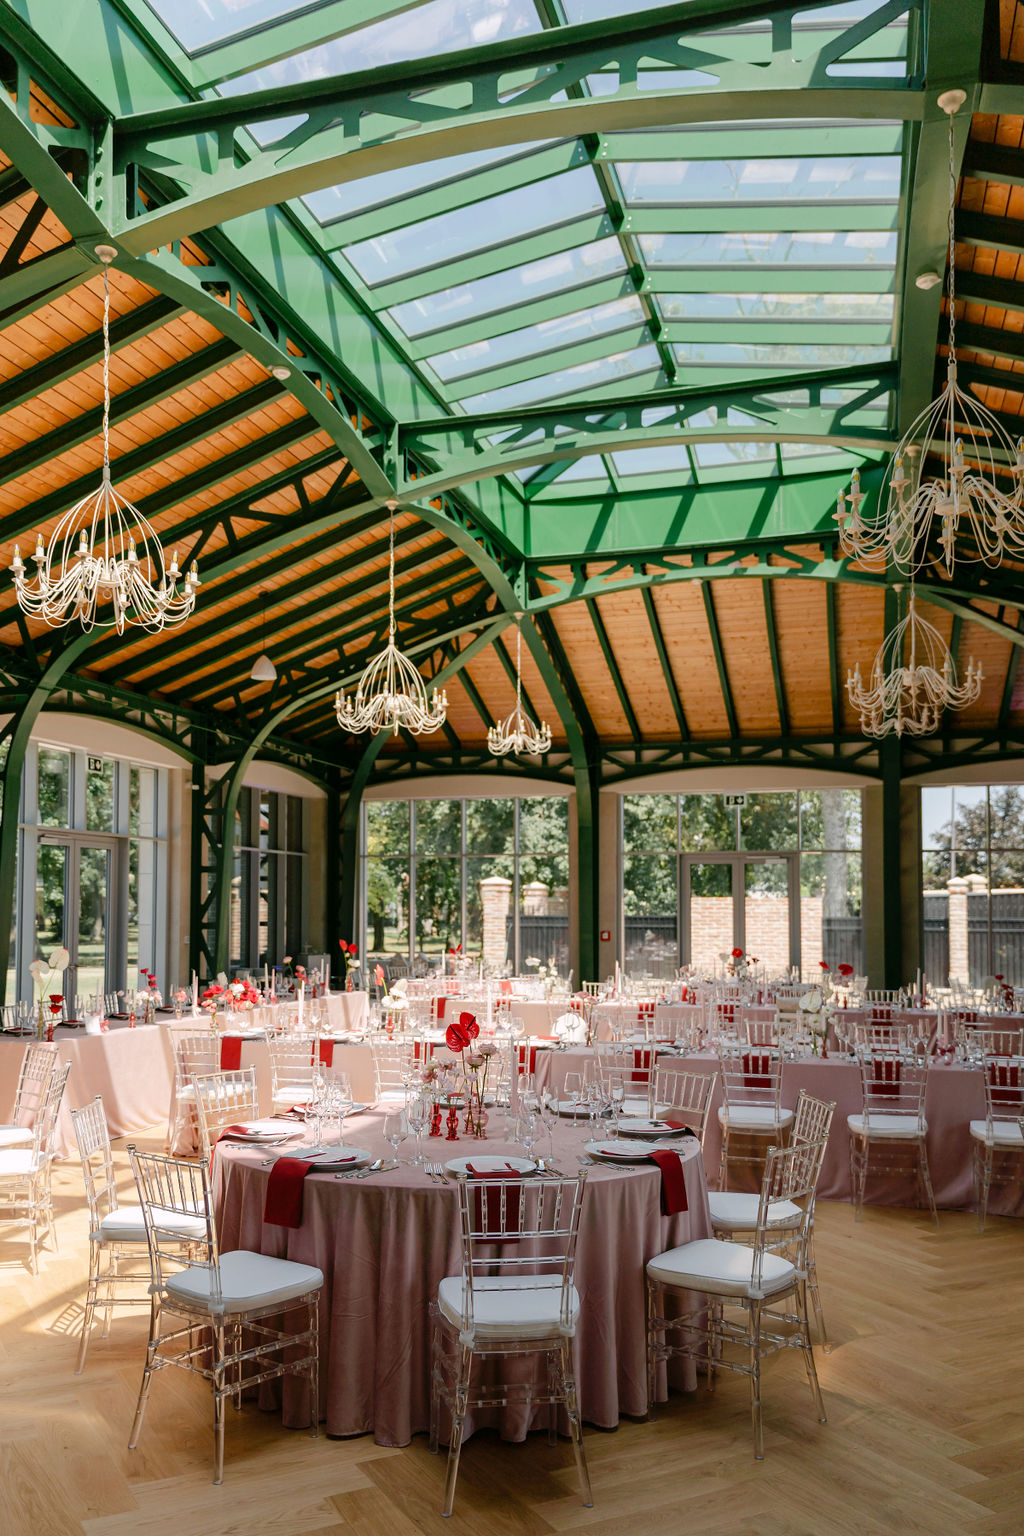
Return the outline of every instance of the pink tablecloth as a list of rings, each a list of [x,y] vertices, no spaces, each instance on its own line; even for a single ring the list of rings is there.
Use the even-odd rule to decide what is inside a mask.
[[[430,1305],[442,1277],[460,1272],[455,1191],[434,1183],[411,1165],[362,1180],[337,1180],[331,1174],[311,1175],[305,1180],[303,1224],[294,1231],[262,1224],[268,1168],[262,1166],[266,1152],[222,1144],[217,1152],[215,1180],[220,1242],[224,1251],[242,1247],[319,1266],[326,1276],[320,1312],[322,1409],[328,1434],[342,1436],[372,1432],[377,1444],[402,1445],[429,1426]],[[644,1265],[656,1252],[710,1232],[706,1185],[698,1156],[685,1163],[689,1211],[666,1220],[660,1213],[660,1176],[657,1169],[591,1168],[581,1226],[575,1274],[583,1306],[577,1338],[581,1410],[585,1421],[610,1429],[622,1414],[643,1415],[647,1406]],[[375,1112],[348,1121],[346,1140],[383,1157],[391,1154],[380,1134],[380,1115]],[[517,1150],[496,1138],[486,1142],[425,1140],[426,1153],[439,1161],[479,1149],[499,1153]],[[556,1128],[553,1145],[559,1168],[574,1175],[583,1135],[567,1126]],[[307,1406],[302,1384],[282,1382],[284,1422],[302,1427]],[[521,1440],[530,1426],[516,1410],[474,1421],[498,1423],[503,1437]],[[673,1385],[693,1385],[692,1373],[672,1374]]]
[[[71,1067],[54,1145],[57,1158],[77,1157],[70,1110],[87,1105],[97,1094],[102,1097],[110,1133],[115,1136],[135,1133],[164,1122],[173,1080],[172,1056],[166,1027],[156,1024],[129,1029],[126,1024],[112,1022],[106,1034],[88,1035],[80,1030],[56,1029],[53,1051]],[[10,1117],[26,1039],[18,1037],[0,1036],[0,1121]]]
[[[929,1071],[925,1110],[928,1127],[927,1146],[930,1173],[937,1205],[953,1209],[974,1209],[970,1120],[985,1118],[985,1093],[981,1071],[935,1064]],[[819,1199],[851,1200],[847,1115],[859,1113],[862,1106],[860,1071],[854,1061],[810,1058],[784,1065],[782,1104],[793,1109],[800,1089],[837,1104],[819,1186]],[[555,1052],[537,1052],[536,1067],[537,1086],[560,1090],[567,1071],[584,1071],[594,1052],[579,1048]],[[989,1208],[993,1215],[1024,1216],[1024,1183],[1020,1179],[992,1186]],[[713,1187],[717,1182],[721,1140],[717,1112],[721,1100],[720,1085],[716,1083],[705,1143],[705,1164]],[[889,1180],[884,1183],[868,1178],[867,1199],[895,1204],[914,1204],[916,1191],[912,1181]],[[717,1074],[717,1060],[708,1054],[688,1057],[662,1057],[659,1064],[683,1070]],[[733,1181],[737,1186],[744,1170],[737,1164]]]

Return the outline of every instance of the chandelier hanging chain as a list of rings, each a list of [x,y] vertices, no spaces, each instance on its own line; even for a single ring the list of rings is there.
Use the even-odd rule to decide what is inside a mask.
[[[489,728],[487,735],[488,749],[492,755],[500,756],[523,753],[541,755],[550,749],[552,741],[551,732],[546,722],[536,725],[524,709],[522,702],[521,637],[521,614],[516,614],[516,700],[514,709],[505,720],[497,722]]]
[[[110,471],[110,293],[109,266],[118,253],[114,247],[101,245],[95,251],[103,265],[102,472],[100,488],[78,501],[56,524],[47,550],[39,533],[33,558],[37,571],[29,578],[17,544],[11,566],[18,603],[24,612],[41,618],[53,628],[78,620],[85,631],[112,625],[121,635],[127,625],[154,632],[183,623],[194,611],[199,578],[195,560],[183,577],[175,550],[168,565],[161,542],[145,517],[112,487]]]
[[[395,501],[389,501],[388,606],[388,637],[385,649],[370,661],[357,683],[354,698],[349,699],[341,688],[335,695],[335,716],[343,729],[355,733],[405,730],[413,734],[429,734],[444,725],[447,708],[446,691],[434,688],[428,704],[425,685],[418,671],[397,646],[395,608]]]
[[[1007,555],[1024,559],[1024,438],[1014,444],[997,418],[972,391],[959,386],[956,347],[956,168],[953,118],[967,97],[960,89],[941,94],[938,104],[948,116],[948,295],[946,379],[940,395],[919,414],[899,442],[884,476],[875,512],[862,516],[866,493],[861,490],[859,471],[855,470],[849,490],[839,492],[836,514],[842,553],[859,560],[882,561],[912,576],[926,566],[936,566],[951,576],[957,559],[997,567]],[[923,478],[935,461],[941,466],[937,476]]]
[[[898,736],[929,734],[937,729],[946,709],[962,709],[979,698],[983,676],[982,666],[969,657],[965,680],[958,685],[954,660],[937,629],[917,613],[915,587],[911,584],[907,612],[886,636],[872,663],[869,684],[864,684],[858,664],[847,676],[848,697],[860,716],[861,728],[866,735],[882,737],[894,731]],[[894,585],[898,610],[902,585]]]

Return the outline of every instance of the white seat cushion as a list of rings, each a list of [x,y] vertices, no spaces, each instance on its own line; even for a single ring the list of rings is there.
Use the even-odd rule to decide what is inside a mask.
[[[917,1139],[927,1131],[926,1121],[919,1122],[916,1115],[893,1113],[871,1114],[866,1126],[863,1115],[851,1115],[847,1117],[848,1128],[856,1134],[865,1136],[869,1139]]]
[[[33,1149],[25,1150],[11,1149],[9,1150],[0,1150],[0,1178],[28,1176],[38,1168]]]
[[[16,1125],[6,1125],[0,1125],[0,1149],[22,1146],[31,1144],[33,1140],[33,1133],[31,1129]]]
[[[771,1106],[745,1105],[721,1105],[718,1110],[718,1117],[721,1124],[737,1130],[748,1129],[763,1132],[782,1129],[790,1125],[794,1119],[793,1111],[780,1108],[777,1113]]]
[[[755,1230],[760,1204],[759,1194],[715,1191],[708,1194],[713,1229],[730,1230]],[[799,1222],[804,1214],[801,1208],[791,1201],[777,1201],[770,1207],[770,1223],[782,1226]]]
[[[674,1287],[740,1297],[751,1297],[752,1247],[711,1238],[693,1241],[659,1255],[649,1261],[646,1271],[651,1278]],[[796,1271],[792,1264],[777,1254],[765,1253],[763,1257],[760,1294],[771,1295],[785,1289],[793,1283]]]
[[[147,1239],[142,1208],[136,1205],[125,1205],[108,1212],[101,1220],[99,1227],[90,1233],[92,1239],[103,1242],[129,1242],[146,1243]],[[201,1216],[190,1217],[174,1212],[162,1212],[157,1218],[161,1224],[161,1238],[165,1229],[180,1233],[183,1240],[202,1241],[206,1236],[206,1222]]]
[[[219,1304],[215,1306],[211,1294],[211,1271],[191,1266],[169,1277],[165,1283],[168,1296],[222,1315],[271,1310],[275,1306],[322,1287],[324,1276],[318,1268],[243,1250],[222,1254],[220,1262],[222,1296]]]
[[[622,1115],[629,1117],[647,1118],[649,1113],[648,1102],[646,1098],[635,1097],[628,1097],[623,1100],[622,1109]]]
[[[973,1138],[1003,1147],[1024,1147],[1024,1142],[1019,1125],[1016,1121],[996,1120],[991,1123],[991,1136],[989,1124],[986,1120],[975,1120],[970,1122],[970,1133]]]
[[[475,1278],[473,1287],[475,1336],[483,1340],[506,1339],[539,1339],[560,1336],[561,1278],[556,1276],[509,1275]],[[438,1305],[445,1318],[459,1329],[463,1326],[464,1282],[461,1276],[443,1278],[438,1290]],[[575,1327],[580,1308],[579,1295],[573,1286],[570,1295],[571,1327]]]

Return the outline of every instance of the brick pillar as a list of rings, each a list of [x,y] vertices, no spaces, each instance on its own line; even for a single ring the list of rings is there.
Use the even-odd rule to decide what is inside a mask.
[[[511,904],[512,880],[499,876],[492,876],[479,881],[482,907],[483,927],[483,943],[482,956],[485,964],[501,968],[505,965],[507,957],[507,919]]]
[[[949,976],[967,981],[969,977],[968,930],[968,897],[969,883],[967,877],[953,877],[947,882],[948,904]]]
[[[544,882],[540,881],[526,882],[522,888],[522,911],[524,915],[546,915],[548,911],[549,886]]]

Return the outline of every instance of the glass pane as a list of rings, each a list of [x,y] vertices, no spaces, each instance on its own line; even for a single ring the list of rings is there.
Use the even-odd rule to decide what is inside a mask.
[[[129,768],[129,831],[134,834],[149,837],[157,835],[157,770],[133,765]]]
[[[38,821],[41,826],[69,827],[70,823],[70,795],[71,761],[70,753],[50,748],[40,748],[38,755]]]
[[[423,191],[429,186],[441,183],[496,162],[513,158],[530,146],[518,144],[514,146],[500,146],[430,161],[429,165],[417,163],[304,194],[303,200],[322,224],[328,224],[358,210],[392,202],[410,193]]]
[[[520,969],[525,968],[526,957],[533,957],[546,964],[553,963],[561,976],[568,974],[568,859],[566,855],[555,857],[528,857],[520,859]]]
[[[629,326],[643,324],[646,316],[637,297],[626,297],[586,310],[579,311],[431,356],[427,360],[442,381],[447,381],[568,345]]]
[[[680,847],[685,851],[733,851],[736,847],[736,811],[725,807],[723,795],[680,795]]]
[[[293,854],[286,859],[286,885],[285,932],[284,941],[286,953],[296,954],[302,949],[302,938],[303,890],[305,866],[304,859]]]
[[[959,786],[954,789],[952,823],[945,837],[940,834],[938,846],[952,851],[952,875],[962,876],[984,869],[983,861],[988,842],[988,792],[985,788],[963,787]]]
[[[156,931],[157,897],[156,877],[157,867],[157,844],[151,839],[133,839],[129,845],[128,955],[126,972],[130,985],[134,975],[141,969],[151,969],[156,973],[157,954]],[[159,984],[166,995],[167,989],[166,980],[157,975]]]
[[[514,801],[510,799],[474,799],[466,801],[466,847],[469,854],[502,853],[512,854],[514,846]],[[501,873],[511,875],[512,871],[510,863],[508,868],[502,868]],[[467,901],[469,896],[469,884],[467,875]]]
[[[259,831],[254,825],[254,802],[258,803],[253,790],[244,786],[240,791],[236,819],[236,837],[243,847],[255,847]]]
[[[797,796],[795,792],[766,794],[748,794],[740,815],[741,846],[748,849],[780,850],[796,848],[798,839],[797,824]]]
[[[800,866],[801,890],[801,962],[803,979],[812,980],[822,975],[820,963],[823,959],[833,971],[840,964],[852,964],[855,975],[866,975],[862,910],[861,857],[859,853],[828,852],[802,855]]]
[[[841,231],[824,229],[820,231],[703,232],[641,235],[638,242],[645,260],[652,266],[706,267],[759,265],[815,267],[824,266],[895,266],[898,238],[895,231]]]
[[[821,320],[852,320],[890,324],[893,316],[894,296],[889,293],[733,293],[694,292],[658,295],[657,304],[664,318],[670,320],[722,318],[732,320],[752,319]]]
[[[618,239],[610,238],[592,242],[461,285],[457,285],[394,307],[388,312],[409,337],[417,337],[429,331],[507,308],[626,270],[626,263]]]
[[[992,847],[1024,848],[1024,792],[1018,786],[992,786],[989,790],[989,839]]]
[[[875,202],[897,200],[900,188],[901,160],[899,155],[776,159],[618,162],[616,167],[627,202],[701,204],[743,201],[770,202],[813,202],[821,200],[840,204],[847,200]]]
[[[626,855],[623,867],[623,889],[625,921],[625,964],[631,972],[661,977],[674,974],[679,962],[678,929],[677,860],[674,855]],[[672,801],[674,834],[674,796],[634,796],[631,800]]]
[[[261,967],[274,961],[278,951],[280,928],[278,918],[279,899],[278,888],[278,856],[265,853],[260,855],[259,868],[258,918],[258,935],[256,963]]]
[[[1001,890],[993,868],[991,902],[991,934],[992,974],[1001,975],[1007,983],[1014,987],[1024,985],[1024,894],[1019,890]],[[969,928],[970,930],[972,898],[968,898]],[[1020,882],[1014,878],[1013,884],[1019,886]]]
[[[623,797],[623,847],[626,852],[674,850],[677,842],[677,797],[672,795],[638,794]]]
[[[461,802],[457,800],[443,800],[433,801],[424,800],[416,802],[416,848],[418,854],[429,854],[459,856],[461,852]]]
[[[806,849],[825,848],[834,849],[859,848],[861,844],[861,792],[836,789],[800,791],[800,846]]]
[[[429,963],[436,963],[445,952],[461,943],[461,860],[456,858],[416,858],[415,865],[415,949],[417,955],[423,955]]]
[[[657,348],[652,344],[585,363],[545,373],[521,383],[464,397],[461,402],[467,411],[490,409],[497,410],[589,389],[599,388],[620,378],[632,377],[644,371],[657,371],[661,364]]]
[[[283,828],[281,824],[281,802],[283,797],[273,792],[261,791],[259,801],[260,827],[260,848],[277,848],[283,845]]]
[[[247,851],[235,853],[230,901],[229,938],[229,954],[232,967],[247,967],[252,964],[251,949],[251,917],[252,861],[257,855]]]
[[[73,991],[87,997],[106,991],[106,964],[110,853],[107,849],[80,848],[79,861],[78,967],[73,977]],[[136,987],[138,982],[138,959],[127,975],[128,988]],[[154,958],[152,954],[141,956],[145,964],[152,964]]]
[[[788,893],[788,864],[784,861],[745,864],[745,952],[751,963],[758,962],[772,972],[788,970],[792,962],[790,936],[790,905]]]
[[[568,797],[545,797],[540,798],[524,798],[519,800],[519,847],[521,855],[546,852],[561,854],[568,847]]]
[[[128,859],[127,934],[126,977],[130,979],[140,971],[139,918],[140,892],[139,870],[140,856],[140,845],[138,839],[134,838],[129,842]]]
[[[826,367],[886,361],[892,353],[887,338],[884,345],[784,343],[764,344],[734,342],[690,341],[674,343],[673,352],[677,361],[688,366],[771,367],[790,369],[805,365]]]
[[[688,915],[690,962],[701,973],[713,974],[721,969],[721,955],[731,950],[736,944],[732,887],[732,866],[728,863],[695,863],[690,864],[690,898]]]
[[[596,179],[588,168],[583,167],[481,200],[472,205],[417,222],[346,247],[345,255],[366,283],[372,285],[414,270],[434,266],[487,246],[509,241],[604,207]]]
[[[963,957],[966,949],[967,971],[972,986],[980,986],[989,975],[1006,974],[1001,963],[996,964],[997,941],[1000,957],[1012,966],[1015,962],[1005,924],[1006,910],[1001,913],[1003,920],[998,942],[994,930],[994,904],[990,899],[984,868],[984,855],[976,855],[978,867],[969,874],[966,901],[966,926],[964,921],[962,896],[959,901],[950,900],[949,949],[950,975],[964,975]]]
[[[950,830],[953,817],[953,789],[947,786],[935,787],[928,786],[921,789],[922,846],[931,849],[948,847]]]
[[[103,759],[99,767],[92,766],[95,760],[89,758],[86,776],[86,829],[92,831],[112,831],[114,810],[114,761]]]
[[[69,853],[66,845],[41,845],[37,848],[34,951],[32,959],[40,959],[45,963],[53,950],[66,944],[67,936],[65,926]],[[55,983],[54,990],[60,990]]]
[[[373,857],[385,857],[389,855],[409,854],[409,801],[371,801],[366,803],[366,852]]]
[[[374,960],[394,955],[409,955],[408,906],[409,877],[407,861],[370,858],[365,865],[368,958]]]
[[[303,8],[303,0],[296,0],[290,5],[287,0],[147,0],[170,31],[190,50],[195,50],[244,29],[255,28]]]
[[[512,862],[510,858],[469,858],[466,862],[466,902],[467,930],[464,943],[466,952],[475,957],[482,955],[486,972],[499,975],[513,961],[512,942]],[[506,805],[511,809],[512,802],[496,802]]]

